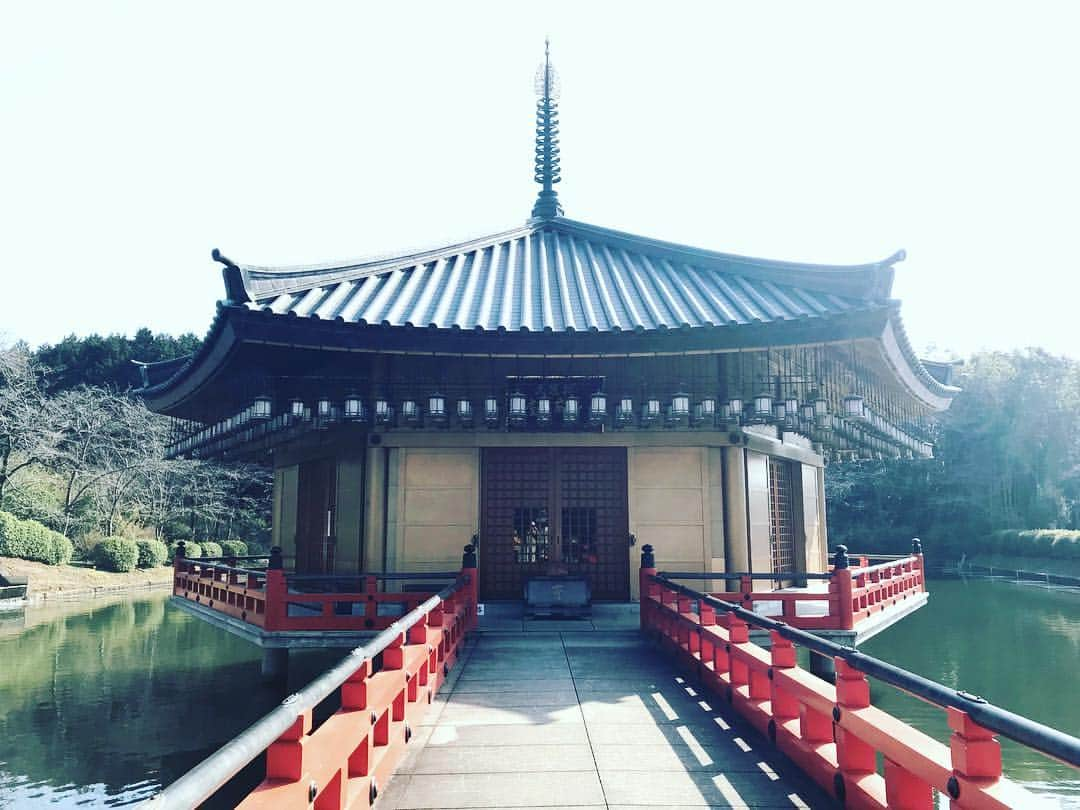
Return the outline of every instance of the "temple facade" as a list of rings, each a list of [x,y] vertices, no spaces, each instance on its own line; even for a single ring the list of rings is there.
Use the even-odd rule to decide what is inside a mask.
[[[262,267],[238,264],[222,255],[225,294],[202,348],[190,358],[144,367],[143,395],[151,408],[174,418],[173,456],[262,462],[274,468],[273,534],[290,570],[313,574],[456,569],[465,543],[478,545],[481,600],[519,600],[530,577],[566,574],[586,579],[596,600],[634,600],[639,546],[654,545],[660,569],[776,574],[776,587],[827,567],[824,464],[873,457],[930,456],[929,420],[956,395],[940,369],[920,363],[904,334],[897,301],[890,297],[894,267],[904,254],[859,266],[823,266],[744,257],[661,241],[567,219],[555,190],[559,178],[556,75],[547,60],[538,75],[536,179],[542,188],[530,217],[521,227],[429,250],[329,265]]]

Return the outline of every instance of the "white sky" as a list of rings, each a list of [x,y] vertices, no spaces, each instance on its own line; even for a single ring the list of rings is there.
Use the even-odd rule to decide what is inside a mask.
[[[855,264],[907,249],[894,289],[914,345],[958,352],[1035,345],[1079,357],[1080,265],[1074,247],[1080,168],[1078,5],[1074,2],[629,3],[473,3],[33,2],[0,4],[0,268],[0,336],[37,343],[95,331],[205,331],[223,289],[212,246],[240,263],[289,264],[359,256],[500,230],[523,223],[532,206],[533,77],[547,33],[562,80],[563,205],[572,218],[701,247],[764,257]]]

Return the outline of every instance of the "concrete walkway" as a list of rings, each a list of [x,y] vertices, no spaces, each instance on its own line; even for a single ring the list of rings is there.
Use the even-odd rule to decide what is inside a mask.
[[[375,805],[378,810],[404,810],[440,808],[631,808],[635,807],[822,808],[836,805],[755,734],[714,710],[712,698],[695,693],[634,631],[594,632],[545,632],[538,629],[527,632],[482,632],[475,637],[427,716],[425,727],[416,730],[409,754]]]

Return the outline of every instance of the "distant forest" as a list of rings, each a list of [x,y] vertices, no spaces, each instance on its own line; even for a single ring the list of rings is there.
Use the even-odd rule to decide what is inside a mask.
[[[174,337],[141,329],[131,338],[119,335],[78,337],[71,336],[54,345],[0,347],[0,510],[38,521],[74,540],[77,553],[87,555],[102,537],[117,535],[163,539],[225,540],[236,539],[265,544],[269,538],[270,476],[266,469],[249,465],[228,465],[190,460],[165,461],[164,452],[168,437],[168,419],[149,412],[140,398],[131,394],[142,383],[134,361],[168,360],[194,352],[201,342],[192,333]]]
[[[141,383],[133,360],[167,360],[196,351],[200,340],[191,334],[174,337],[141,329],[131,338],[117,335],[73,337],[34,349],[22,344],[0,350],[0,509],[38,520],[84,544],[120,531],[169,539],[265,541],[268,533],[270,482],[265,469],[192,461],[163,462],[166,420],[149,412],[130,392]],[[926,460],[881,460],[828,465],[826,477],[830,545],[842,543],[857,551],[898,552],[908,549],[911,536],[922,537],[928,553],[940,557],[970,553],[996,529],[1080,529],[1080,362],[1034,349],[978,353],[966,360],[956,376],[963,391],[937,423],[935,458]]]
[[[870,461],[828,466],[826,476],[829,544],[843,543],[855,551],[904,552],[913,536],[922,538],[928,554],[941,561],[984,549],[992,532],[1007,529],[1080,529],[1080,362],[1033,349],[1019,351],[977,353],[959,369],[957,384],[963,389],[948,411],[937,418],[935,459],[906,461]]]

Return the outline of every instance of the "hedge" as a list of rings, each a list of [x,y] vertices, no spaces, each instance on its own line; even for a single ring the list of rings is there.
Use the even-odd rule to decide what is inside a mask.
[[[66,564],[71,560],[74,552],[74,546],[68,538],[36,521],[19,519],[9,513],[0,512],[0,556],[8,556],[55,565]]]
[[[244,541],[234,540],[227,540],[220,543],[224,557],[229,557],[233,556],[240,557],[248,554],[248,546]]]
[[[993,531],[985,544],[985,550],[990,552],[1022,556],[1044,557],[1058,559],[1080,559],[1080,530],[1043,529],[1033,530],[1010,530]]]
[[[198,558],[203,556],[202,548],[199,544],[191,541],[181,541],[185,543],[185,556],[188,558]],[[168,558],[166,562],[169,565],[176,556],[177,546],[180,541],[177,541],[168,545]]]
[[[199,545],[201,545],[202,556],[210,558],[219,557],[223,556],[221,544],[212,541],[205,541]]]
[[[129,572],[135,570],[140,554],[139,547],[135,540],[121,537],[107,537],[98,544],[94,550],[95,559],[99,568],[116,572]]]
[[[137,567],[142,568],[151,568],[163,565],[168,559],[169,552],[167,547],[163,542],[156,540],[145,540],[141,539],[136,541],[138,549]]]

